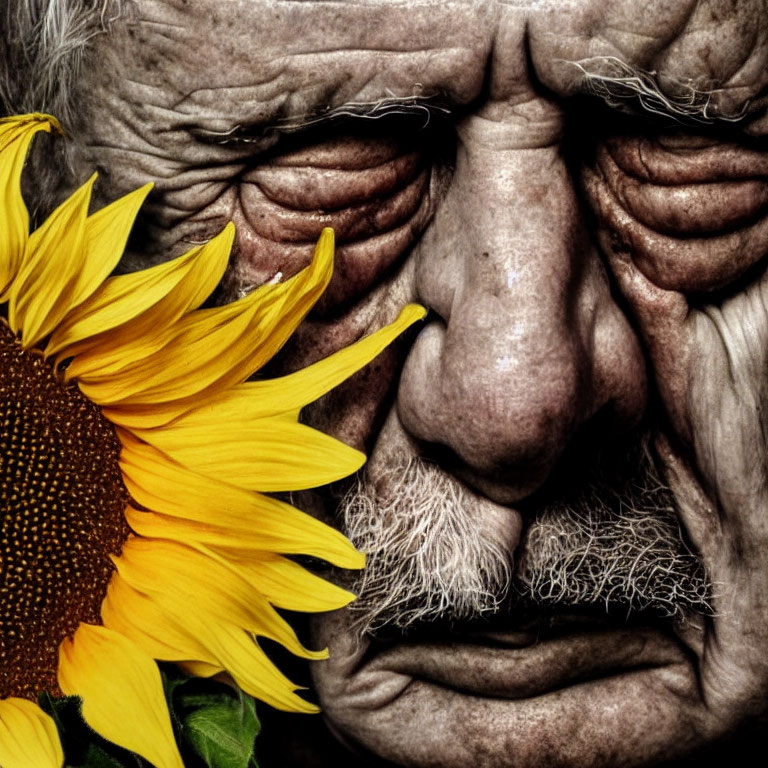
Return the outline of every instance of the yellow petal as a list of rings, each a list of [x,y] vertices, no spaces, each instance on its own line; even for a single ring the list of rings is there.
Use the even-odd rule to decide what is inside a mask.
[[[361,569],[365,559],[341,533],[310,516],[276,499],[247,491],[213,478],[204,477],[167,459],[161,452],[132,438],[121,431],[120,436],[123,446],[120,462],[127,488],[136,502],[149,509],[163,514],[154,516],[144,513],[136,513],[129,522],[140,527],[139,534],[150,530],[163,531],[162,536],[184,540],[255,549],[262,549],[291,554],[302,553],[324,559],[340,567]]]
[[[249,634],[232,625],[221,624],[211,625],[201,624],[198,628],[208,646],[215,651],[223,666],[243,691],[281,710],[308,713],[318,712],[318,707],[302,699],[293,692],[299,689],[278,670]]]
[[[82,392],[99,405],[145,405],[170,402],[204,393],[209,396],[242,382],[276,353],[320,296],[331,278],[333,257],[333,230],[325,229],[318,242],[312,264],[284,283],[263,286],[244,298],[223,307],[201,310],[185,317],[173,328],[159,331],[163,350],[126,367],[120,366],[120,376],[115,378],[115,364],[111,363],[89,372],[77,374]]]
[[[72,291],[77,281],[87,253],[83,245],[87,212],[95,175],[50,215],[43,225],[30,235],[22,264],[11,288],[8,309],[8,321],[14,332],[21,332],[22,343],[27,348],[33,346],[52,331],[71,308]]]
[[[157,538],[167,538],[195,546],[204,545],[220,551],[232,552],[244,556],[259,556],[263,553],[280,553],[292,555],[305,554],[330,562],[337,561],[338,567],[359,569],[364,566],[365,559],[363,554],[353,549],[351,544],[337,531],[315,520],[316,525],[336,534],[343,543],[338,545],[335,537],[328,536],[328,542],[315,531],[301,525],[301,520],[280,520],[269,530],[262,530],[260,526],[264,519],[254,518],[242,523],[239,530],[232,527],[198,522],[148,511],[139,511],[128,509],[125,514],[130,527],[141,536]],[[294,509],[295,515],[303,515],[308,521],[314,518]],[[337,551],[342,550],[343,556]]]
[[[336,610],[348,605],[355,597],[352,593],[312,573],[297,563],[279,555],[262,554],[258,557],[250,557],[236,560],[240,573],[253,583],[270,603],[281,609],[303,612],[322,612]]]
[[[195,661],[213,666],[217,663],[215,658],[197,639],[195,635],[191,633],[160,608],[153,599],[133,588],[118,574],[112,575],[105,599],[102,604],[102,618],[104,625],[128,638],[145,653],[155,659],[165,661]]]
[[[119,576],[112,581],[102,611],[106,625],[118,627],[121,634],[131,638],[135,644],[159,660],[202,662],[210,668],[219,668],[228,671],[243,690],[280,709],[302,712],[314,712],[318,709],[293,693],[298,688],[277,669],[247,632],[227,621],[210,621],[206,615],[179,605],[172,599],[164,599],[162,594],[145,595],[132,588]],[[173,642],[166,640],[172,634]]]
[[[108,339],[92,352],[76,357],[74,371],[69,378],[76,377],[87,396],[103,405],[120,402],[139,392],[151,376],[156,380],[161,376],[161,368],[165,360],[177,367],[186,360],[180,351],[197,346],[205,355],[206,371],[200,374],[214,379],[220,375],[220,357],[222,349],[235,343],[246,330],[256,306],[243,307],[242,300],[225,306],[201,310],[187,315],[168,327],[156,327],[153,334],[146,339],[126,340],[126,344],[112,347]],[[187,375],[194,376],[197,361],[186,357]]]
[[[0,209],[3,213],[3,220],[0,226],[0,302],[7,300],[7,291],[17,272],[29,234],[29,215],[21,194],[20,181],[23,167],[31,140],[37,132],[54,130],[61,133],[61,127],[57,120],[51,116],[39,114],[30,114],[0,119]]]
[[[198,549],[176,542],[133,537],[127,541],[120,556],[112,558],[122,578],[135,589],[147,595],[153,595],[160,606],[171,602],[177,611],[196,611],[211,621],[228,621],[256,635],[263,636],[281,644],[294,654],[309,659],[327,658],[327,653],[310,651],[300,643],[293,629],[272,607],[260,592],[258,584],[245,578],[241,569],[233,566],[210,550]]]
[[[198,641],[195,635],[191,633],[160,608],[153,599],[133,588],[117,573],[112,576],[101,611],[104,625],[128,638],[145,653],[155,659],[165,661],[195,661],[212,665],[217,665],[216,658]]]
[[[62,691],[67,695],[77,695],[83,699],[82,712],[87,724],[105,738],[145,758],[157,768],[184,768],[175,743],[159,671],[154,661],[123,635],[105,627],[81,624],[71,639],[65,639],[60,646],[58,680]]]
[[[223,668],[219,666],[195,661],[188,661],[186,662],[177,662],[177,665],[190,676],[206,678],[225,672]]]
[[[41,113],[28,113],[0,118],[0,152],[7,151],[14,142],[21,141],[26,147],[35,133],[39,131],[51,132],[52,129],[59,134],[63,133],[60,122],[52,115]],[[26,152],[17,149],[13,151],[22,155],[22,163]]]
[[[173,425],[157,430],[135,430],[139,437],[190,469],[248,489],[266,492],[276,492],[307,489],[334,482],[357,471],[365,463],[365,455],[330,436],[305,425],[278,418],[269,418],[235,426],[230,423],[184,428]]]
[[[140,429],[162,426],[173,417],[177,427],[226,423],[243,424],[258,418],[296,411],[325,394],[367,364],[408,327],[425,316],[426,310],[419,305],[406,305],[394,322],[320,361],[304,369],[280,378],[247,382],[226,390],[199,407],[188,410],[188,404],[177,410],[151,408],[139,409],[134,407],[105,409],[106,416],[119,425]]]
[[[230,223],[217,235],[204,245],[197,247],[180,257],[144,270],[108,279],[89,300],[75,310],[55,332],[46,351],[46,355],[58,354],[60,358],[77,355],[67,370],[67,379],[103,370],[118,373],[120,369],[150,355],[163,347],[168,339],[157,331],[173,327],[181,317],[204,301],[220,280],[226,267],[234,235],[234,226]]]
[[[153,184],[148,183],[104,207],[86,219],[84,244],[86,255],[72,290],[70,304],[73,309],[94,293],[102,284],[117,265],[121,258],[138,212]]]
[[[34,703],[24,699],[14,698],[0,699],[0,765],[4,768],[61,768],[64,758],[57,730],[54,721]]]
[[[297,372],[275,379],[247,382],[223,394],[209,405],[183,418],[181,422],[192,421],[202,424],[209,420],[219,421],[226,419],[235,424],[264,416],[297,410],[318,399],[366,365],[411,325],[425,316],[426,310],[419,305],[409,304],[404,307],[395,321],[364,338]]]

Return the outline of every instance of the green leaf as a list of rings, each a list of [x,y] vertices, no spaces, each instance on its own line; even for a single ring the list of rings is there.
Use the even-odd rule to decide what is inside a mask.
[[[254,700],[242,692],[218,681],[187,677],[169,665],[162,665],[162,669],[166,694],[171,705],[174,725],[179,735],[183,753],[191,753],[192,761],[185,760],[185,764],[203,765],[207,768],[258,768],[254,755],[254,743],[260,728]]]
[[[77,696],[55,698],[44,692],[39,696],[39,703],[42,709],[50,714],[57,727],[64,751],[66,768],[139,768],[148,764],[137,756],[105,740],[87,726],[82,717],[80,700]]]
[[[159,666],[166,700],[171,717],[172,725],[178,741],[179,732],[182,726],[181,720],[177,714],[176,710],[175,695],[176,689],[185,684],[192,682],[193,679],[174,664],[161,664]]]
[[[186,768],[258,768],[254,753],[254,743],[260,729],[254,700],[237,689],[215,680],[190,677],[171,664],[162,664],[160,667],[174,730]],[[57,726],[65,753],[66,768],[151,768],[145,760],[107,741],[89,728],[82,718],[79,697],[54,698],[43,692],[40,697],[40,706],[51,715]]]
[[[105,751],[95,744],[91,742],[88,746],[82,758],[75,764],[68,762],[66,768],[127,768],[128,765],[135,766],[138,765],[133,758],[127,758],[132,761],[129,763],[120,761],[106,753]]]
[[[187,716],[184,722],[184,736],[195,751],[211,768],[247,768],[256,764],[253,759],[255,737],[260,729],[253,700],[240,692],[238,697],[226,697],[217,702],[207,701]]]

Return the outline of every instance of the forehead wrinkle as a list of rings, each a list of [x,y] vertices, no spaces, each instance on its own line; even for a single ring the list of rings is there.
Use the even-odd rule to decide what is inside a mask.
[[[488,48],[491,22],[480,12],[478,3],[452,2],[390,3],[386,2],[334,3],[269,1],[225,4],[202,0],[172,8],[152,0],[142,0],[133,24],[124,25],[122,30],[138,29],[145,39],[127,41],[141,59],[151,58],[160,74],[167,73],[169,60],[184,63],[185,76],[225,79],[236,85],[244,76],[252,77],[256,69],[290,66],[306,71],[307,65],[302,58],[316,59],[337,53],[347,56],[357,53],[363,56],[422,57],[421,68],[431,68],[430,60],[440,56]],[[164,55],[160,60],[151,56],[158,50]],[[401,67],[398,63],[386,62],[387,67]],[[202,45],[207,55],[199,56]],[[285,5],[289,10],[279,11]]]
[[[257,105],[257,113],[292,111],[287,103],[298,97],[305,103],[294,113],[303,116],[329,106],[332,111],[367,113],[366,104],[375,105],[377,111],[397,98],[406,106],[423,98],[427,99],[456,90],[455,99],[463,103],[468,101],[466,70],[477,70],[476,79],[481,78],[483,53],[476,50],[476,40],[425,40],[419,36],[401,35],[402,43],[394,48],[391,40],[373,38],[367,47],[354,37],[330,40],[325,37],[303,36],[301,40],[278,47],[272,42],[262,46],[257,39],[248,38],[248,48],[241,50],[240,41],[188,22],[184,25],[145,16],[123,30],[123,61],[117,61],[124,82],[141,79],[142,86],[166,96],[164,107],[182,114],[208,111],[212,115],[226,115],[231,104],[234,117],[246,122],[239,107]],[[199,57],[200,37],[204,37],[208,56]],[[291,44],[302,48],[292,51]],[[106,54],[113,58],[107,46]]]
[[[498,12],[492,0],[425,0],[415,1],[365,0],[359,2],[312,0],[229,0],[226,4],[210,0],[194,0],[169,8],[166,0],[134,0],[136,9],[125,21],[132,26],[142,25],[148,29],[189,31],[188,37],[204,36],[209,45],[226,31],[225,45],[240,37],[251,46],[265,26],[288,34],[286,38],[271,33],[267,39],[258,41],[259,47],[277,51],[303,46],[301,53],[312,54],[332,49],[355,48],[354,44],[369,40],[388,41],[385,45],[358,45],[362,49],[374,49],[408,52],[429,49],[437,42],[449,47],[458,41],[477,40],[492,34]],[[279,6],[293,6],[288,13],[280,14]],[[411,41],[427,41],[424,46]],[[312,40],[318,40],[317,47],[312,47]],[[350,45],[338,43],[348,40]]]
[[[177,94],[168,107],[184,122],[203,122],[206,129],[219,132],[230,131],[237,125],[283,128],[328,122],[343,117],[375,119],[396,113],[422,115],[427,123],[434,114],[448,112],[451,105],[465,103],[474,96],[482,81],[482,67],[466,82],[451,83],[446,74],[457,69],[466,71],[467,57],[462,48],[423,52],[433,70],[421,65],[420,59],[397,52],[395,56],[381,56],[381,51],[345,51],[314,55],[314,65],[302,69],[299,56],[288,56],[266,62],[264,67],[255,66],[247,84],[210,85],[203,83]],[[364,59],[369,52],[372,60]]]
[[[200,0],[182,5],[140,0],[145,39],[128,41],[128,61],[120,68],[124,83],[137,73],[152,91],[150,102],[169,111],[166,129],[198,129],[210,136],[225,136],[241,126],[288,131],[345,117],[372,119],[396,112],[421,112],[426,119],[452,105],[463,106],[481,94],[492,55],[498,48],[496,12],[482,15],[475,27],[467,32],[470,15],[453,12],[476,8],[551,8],[553,0],[531,3],[416,2],[406,7],[403,3],[302,1],[301,5],[288,0],[227,4],[228,14],[212,0]],[[547,34],[528,42],[551,62],[557,59],[558,47],[551,38],[552,24],[545,24]],[[319,24],[328,7],[356,9],[348,24],[341,23],[347,18],[337,10],[326,28]],[[550,75],[540,81],[564,97],[573,93],[567,82],[556,83]],[[679,110],[667,109],[664,99],[657,98],[649,111],[680,119]],[[593,30],[585,37],[575,34],[587,50],[605,31]],[[301,12],[265,13],[281,7],[301,8]],[[202,15],[206,9],[216,9],[219,18],[212,20]],[[691,92],[706,106],[707,91]],[[430,14],[435,23],[431,29],[424,8],[435,8]],[[560,29],[556,37],[569,37],[569,29]],[[200,56],[200,42],[205,41],[207,56]],[[639,25],[634,34],[649,37]],[[263,42],[258,32],[266,26],[273,34],[262,32]],[[287,29],[293,33],[279,46]],[[384,23],[386,19],[399,21],[395,26]],[[304,8],[314,8],[316,13],[304,13]],[[226,56],[227,44],[235,58]],[[540,68],[534,54],[534,72]],[[635,55],[626,59],[636,65]]]

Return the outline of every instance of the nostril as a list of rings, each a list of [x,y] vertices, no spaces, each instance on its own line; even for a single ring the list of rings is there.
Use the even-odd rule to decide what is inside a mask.
[[[620,460],[615,451],[634,444],[637,440],[627,440],[627,434],[642,434],[642,426],[636,422],[618,423],[613,403],[608,403],[585,421],[573,421],[569,434],[547,427],[547,422],[541,422],[540,431],[530,430],[527,444],[516,443],[513,450],[511,442],[502,435],[486,434],[488,441],[493,444],[493,451],[485,455],[485,464],[481,452],[465,454],[456,449],[466,450],[466,441],[455,447],[444,442],[411,439],[411,443],[420,456],[458,479],[472,490],[499,504],[512,505],[524,512],[535,499],[534,506],[539,505],[554,494],[559,494],[563,487],[582,484],[588,467],[594,468],[595,456],[601,455],[604,461]]]
[[[407,401],[408,390],[402,387],[398,403],[398,413],[404,428],[417,444],[420,454],[435,462],[474,489],[482,491],[496,501],[508,503],[528,495],[544,482],[578,426],[574,398],[558,403],[543,404],[541,400],[508,402],[511,398],[490,399],[478,393],[474,400],[461,402],[453,398],[439,398],[437,403],[422,398],[417,404]]]
[[[476,462],[467,461],[447,444],[422,441],[414,441],[419,453],[425,460],[433,462],[446,472],[455,477],[472,490],[500,504],[513,504],[537,491],[546,482],[558,457],[543,458],[540,462],[530,461],[523,463],[498,463],[492,466],[479,467]]]
[[[518,483],[542,476],[553,464],[579,422],[579,413],[593,409],[585,391],[586,375],[577,355],[565,343],[545,349],[517,346],[513,357],[506,339],[496,349],[484,343],[479,334],[450,333],[442,323],[437,322],[422,330],[408,357],[400,383],[397,405],[402,424],[412,437],[424,443],[443,462],[458,466],[457,473],[470,473],[495,478],[514,475]],[[511,364],[503,367],[494,364],[503,353],[510,357]]]

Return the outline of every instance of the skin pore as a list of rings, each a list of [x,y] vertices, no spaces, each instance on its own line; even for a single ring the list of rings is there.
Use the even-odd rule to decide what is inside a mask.
[[[79,88],[76,121],[70,128],[73,185],[98,168],[101,203],[153,179],[156,186],[124,266],[128,270],[175,256],[234,220],[238,229],[235,253],[220,299],[303,268],[321,226],[334,226],[338,243],[336,270],[327,295],[282,353],[278,370],[303,367],[392,319],[403,302],[418,301],[431,311],[424,328],[305,414],[306,419],[369,453],[366,482],[386,498],[393,467],[424,459],[466,501],[469,524],[517,566],[526,530],[548,497],[577,480],[599,450],[625,452],[638,424],[649,434],[658,471],[671,494],[674,515],[712,584],[711,609],[675,623],[641,615],[629,622],[563,609],[544,626],[502,610],[486,625],[452,626],[436,621],[431,632],[360,641],[350,611],[315,620],[314,641],[330,646],[331,658],[312,669],[326,719],[350,747],[404,766],[631,766],[674,760],[762,720],[768,703],[768,531],[765,420],[768,319],[764,258],[768,247],[767,139],[768,11],[763,1],[462,0],[323,2],[276,0],[137,0],[109,32],[94,39]],[[617,78],[643,72],[664,98],[643,98]],[[335,511],[320,494],[308,501],[331,519]],[[470,557],[453,565],[456,572],[481,560]],[[614,78],[608,91],[595,85],[604,76]]]

